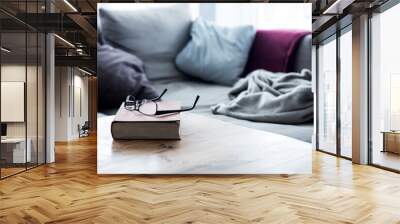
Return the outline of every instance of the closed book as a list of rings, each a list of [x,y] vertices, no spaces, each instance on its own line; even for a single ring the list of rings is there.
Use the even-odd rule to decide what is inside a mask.
[[[180,138],[179,132],[180,122],[180,114],[176,113],[158,116],[145,115],[137,111],[130,111],[125,109],[123,103],[117,113],[111,125],[111,132],[113,139],[118,140],[158,140],[156,139],[165,140],[179,140]],[[180,109],[180,103],[173,101],[162,101],[158,102],[158,110],[176,110]]]

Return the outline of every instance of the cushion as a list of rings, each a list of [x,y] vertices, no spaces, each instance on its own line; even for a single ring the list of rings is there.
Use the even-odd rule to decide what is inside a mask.
[[[225,85],[233,85],[238,79],[242,73],[246,64],[248,56],[255,34],[255,30],[252,26],[222,27],[213,24],[203,19],[197,19],[193,24],[191,30],[191,40],[177,56],[176,61],[178,68],[187,74],[207,81]]]
[[[187,4],[178,4],[162,6],[159,5],[146,8],[140,7],[135,7],[136,4],[123,4],[125,8],[102,7],[98,10],[101,20],[101,30],[103,41],[111,45],[122,49],[135,55],[143,60],[145,72],[150,80],[155,80],[165,78],[178,77],[183,75],[177,69],[175,65],[174,60],[177,54],[185,45],[189,40],[191,20],[189,8]]]
[[[261,69],[267,70],[273,72],[289,72],[289,62],[291,57],[295,51],[300,41],[305,35],[309,34],[309,32],[300,30],[258,30],[251,49],[245,71],[244,76],[256,70]]]
[[[100,109],[114,108],[118,108],[125,99],[127,95],[134,95],[137,99],[152,98],[159,96],[152,86],[144,73],[142,60],[133,55],[116,48],[106,45],[99,45],[98,48],[97,58],[98,64],[97,68],[98,76],[98,88],[99,100],[98,104]]]
[[[301,39],[297,45],[296,50],[295,50],[290,58],[288,66],[288,72],[301,72],[301,70],[306,69],[311,70],[311,64],[312,59],[311,55],[312,49],[312,35],[308,34]]]

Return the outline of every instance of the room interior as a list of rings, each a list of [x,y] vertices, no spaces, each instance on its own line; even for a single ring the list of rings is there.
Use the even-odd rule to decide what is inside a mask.
[[[46,12],[46,1],[3,1],[1,15],[2,20],[1,27],[1,97],[1,121],[2,133],[0,179],[5,178],[44,164],[54,161],[54,142],[75,140],[88,135],[89,131],[95,133],[96,125],[95,113],[97,105],[93,103],[96,95],[96,79],[89,65],[66,64],[57,60],[57,65],[50,58],[55,55],[69,56],[84,55],[88,53],[74,49],[70,49],[72,44],[60,36],[55,35],[50,46],[43,27],[29,25],[25,21],[40,22],[41,18],[31,19],[27,17],[31,15],[40,15]],[[53,81],[53,88],[48,84],[49,74],[53,72],[57,74]],[[54,120],[49,120],[52,116],[47,113],[54,114]],[[51,96],[49,96],[49,89],[53,90]],[[54,129],[47,129],[52,124]],[[48,7],[54,7],[52,2]],[[54,107],[48,106],[54,104]]]
[[[143,4],[139,8],[131,4],[98,4],[98,84],[99,99],[98,116],[98,174],[264,174],[279,173],[298,174],[311,173],[311,141],[313,130],[312,116],[313,112],[311,82],[311,5],[270,4],[266,5],[245,5],[218,3],[199,4],[195,3],[175,5],[171,4]],[[125,89],[135,92],[133,78],[124,79],[115,72],[125,69],[124,65],[135,60],[126,58],[125,49],[143,61],[145,73],[157,93],[167,89],[162,101],[177,101],[184,107],[191,105],[197,94],[199,99],[194,109],[180,114],[180,141],[153,141],[151,146],[146,142],[128,143],[112,141],[114,124],[111,119],[126,98]],[[285,96],[267,100],[268,94],[262,96],[265,101],[278,101],[284,108],[272,108],[272,105],[246,109],[264,111],[261,107],[270,108],[270,120],[248,120],[233,116],[223,116],[222,109],[210,109],[214,107],[227,107],[228,94],[237,76],[244,76],[262,68],[276,72],[301,72],[301,78],[292,81],[303,88],[305,93],[301,96],[287,89]],[[201,49],[195,47],[213,44],[211,35],[219,35],[217,42],[227,44],[212,53],[212,48]],[[168,61],[157,64],[157,55],[176,55],[177,70]],[[235,45],[240,46],[239,50],[230,51],[229,41],[224,42],[224,35],[227,31],[231,42],[237,41]],[[258,64],[257,59],[266,55],[272,55],[273,63]],[[291,19],[282,20],[281,10],[285,10],[294,15]],[[298,104],[291,103],[291,96],[305,100]],[[158,144],[166,145],[172,150],[160,150]],[[200,54],[207,59],[195,58],[193,62],[191,56]],[[153,48],[151,43],[160,43],[160,48]],[[243,39],[235,38],[235,32],[240,33]],[[259,30],[280,30],[275,32],[263,32]],[[267,136],[267,132],[283,136]],[[279,142],[286,142],[284,150]],[[207,139],[204,144],[196,139]],[[286,37],[287,41],[282,41],[281,35]],[[148,15],[150,11],[154,13],[155,17]],[[208,156],[215,151],[213,159]],[[233,56],[241,60],[230,60]],[[193,42],[187,40],[190,34]],[[181,46],[186,45],[179,54]],[[109,64],[114,58],[117,62]],[[300,141],[285,138],[286,136]],[[263,23],[266,19],[271,22]],[[215,43],[214,48],[220,47]],[[265,41],[270,43],[267,47]]]
[[[49,1],[5,0],[0,3],[1,124],[2,142],[0,149],[0,200],[0,220],[10,223],[28,219],[38,223],[49,222],[73,222],[96,221],[100,223],[120,222],[167,223],[201,222],[244,223],[254,222],[311,223],[397,223],[400,219],[398,209],[400,205],[396,198],[400,197],[398,174],[400,169],[399,142],[399,106],[396,96],[399,90],[399,67],[396,55],[400,47],[396,23],[399,19],[400,5],[397,0],[300,0],[296,3],[310,3],[312,8],[312,56],[313,88],[315,92],[314,123],[312,139],[312,175],[253,175],[225,176],[191,175],[173,176],[97,175],[97,98],[96,49],[97,3],[123,1],[89,1],[71,0]],[[88,120],[90,124],[88,137],[79,138],[81,127]],[[10,158],[10,151],[15,152],[15,158]],[[16,108],[11,114],[9,107]],[[2,98],[7,94],[13,98]],[[287,2],[271,0],[266,2]]]
[[[356,43],[354,38],[361,24],[361,32],[363,24],[356,23],[348,16],[343,18],[339,30],[327,30],[322,32],[320,38],[316,38],[318,43],[314,46],[316,54],[317,88],[321,94],[318,94],[317,107],[318,114],[316,118],[318,122],[317,128],[318,138],[316,142],[318,150],[354,161],[353,156],[361,156],[353,151],[354,137],[350,138],[354,132],[353,122],[361,122],[356,120],[361,118],[365,128],[364,138],[371,144],[365,146],[365,163],[382,168],[394,171],[398,170],[400,159],[397,152],[398,132],[398,122],[397,118],[398,104],[396,98],[398,85],[396,77],[398,68],[392,56],[398,47],[395,40],[397,33],[392,30],[393,24],[398,18],[398,11],[400,7],[395,4],[388,3],[379,5],[377,10],[368,11],[368,34],[364,43]],[[365,70],[368,74],[365,79],[361,77],[354,77],[354,73],[358,69],[354,60],[355,54],[351,52],[361,47],[357,44],[364,44],[365,52],[358,52],[366,55],[360,62],[367,66]],[[359,103],[364,104],[364,111],[360,114],[351,109]],[[357,98],[354,89],[364,88],[362,95],[367,97]],[[354,100],[358,101],[355,105]],[[349,74],[353,74],[352,78]]]
[[[44,35],[32,30],[27,30],[23,34],[17,29],[22,27],[16,27],[16,30],[1,34],[1,44],[7,46],[6,50],[2,50],[1,65],[1,122],[2,126],[1,155],[1,178],[6,177],[35,167],[45,162],[45,119],[44,115],[45,105],[44,101],[45,85],[45,76],[43,67],[45,62],[44,53]]]

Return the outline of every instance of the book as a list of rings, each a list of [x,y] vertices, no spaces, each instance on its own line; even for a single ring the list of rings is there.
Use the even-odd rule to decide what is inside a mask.
[[[145,115],[137,111],[130,111],[125,109],[123,103],[116,114],[111,126],[111,133],[114,140],[151,140],[155,140],[159,139],[166,140],[179,140],[180,138],[179,130],[180,124],[180,114],[176,113],[159,116],[153,116]],[[161,101],[157,102],[159,110],[173,110],[180,109],[180,103],[173,101]]]

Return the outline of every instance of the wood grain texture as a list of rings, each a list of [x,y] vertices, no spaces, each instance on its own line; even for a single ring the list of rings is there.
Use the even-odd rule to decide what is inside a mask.
[[[351,162],[318,152],[313,152],[313,175],[283,175],[195,176],[146,176],[118,175],[100,176],[96,174],[96,137],[89,137],[74,142],[57,144],[56,163],[40,167],[7,179],[0,181],[0,223],[212,223],[386,223],[400,223],[400,175],[371,167],[351,164]]]
[[[97,170],[99,174],[283,174],[311,174],[311,144],[292,138],[272,133],[244,127],[201,115],[187,112],[180,114],[180,132],[181,140],[146,140],[124,141],[114,141],[111,135],[111,126],[114,116],[99,117],[98,122]],[[173,117],[167,119],[177,119]]]

